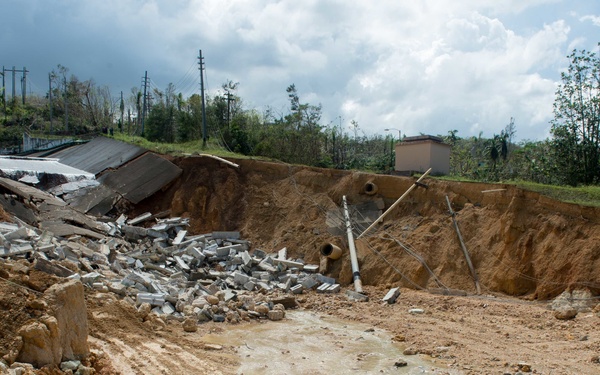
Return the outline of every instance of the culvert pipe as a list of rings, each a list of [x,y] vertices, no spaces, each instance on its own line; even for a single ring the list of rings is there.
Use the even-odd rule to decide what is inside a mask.
[[[374,195],[376,194],[378,190],[378,186],[373,182],[372,181],[368,181],[364,186],[364,190],[365,194],[370,195]]]
[[[333,244],[329,243],[325,243],[320,247],[320,251],[322,255],[330,259],[335,260],[339,259],[341,257],[342,253],[342,252],[341,248]]]

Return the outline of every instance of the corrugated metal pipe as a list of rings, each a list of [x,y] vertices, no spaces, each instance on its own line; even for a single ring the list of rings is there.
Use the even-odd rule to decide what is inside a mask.
[[[329,258],[329,259],[336,260],[340,258],[342,254],[342,252],[341,248],[333,244],[329,243],[326,243],[321,246],[320,251],[322,255]]]

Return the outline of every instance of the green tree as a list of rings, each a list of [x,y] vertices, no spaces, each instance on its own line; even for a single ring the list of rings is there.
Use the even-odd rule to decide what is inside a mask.
[[[579,51],[575,50],[568,56],[570,64],[566,72],[561,73],[562,84],[557,89],[554,104],[554,118],[551,123],[553,140],[552,144],[558,170],[558,175],[562,182],[572,185],[576,185],[580,183],[591,184],[600,183],[600,60],[595,53],[583,50]]]

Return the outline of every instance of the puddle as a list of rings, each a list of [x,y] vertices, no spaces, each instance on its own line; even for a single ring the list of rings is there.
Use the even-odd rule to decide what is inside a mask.
[[[348,373],[365,374],[440,374],[442,369],[436,369],[431,362],[423,361],[417,356],[404,356],[402,346],[392,342],[389,333],[365,324],[337,319],[305,311],[286,311],[286,320],[278,322],[265,321],[265,323],[241,326],[229,326],[224,332],[203,337],[203,341],[219,344],[237,346],[241,361],[241,366],[238,370],[238,374],[344,374]],[[393,365],[399,360],[405,360],[409,366],[397,368]],[[443,371],[448,374],[448,368]]]

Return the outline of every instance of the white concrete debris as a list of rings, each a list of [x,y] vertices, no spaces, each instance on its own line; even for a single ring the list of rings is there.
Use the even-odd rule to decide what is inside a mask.
[[[25,224],[0,223],[0,258],[34,258],[34,268],[62,277],[77,278],[86,286],[99,292],[112,292],[124,298],[129,298],[138,306],[145,306],[155,314],[171,316],[182,321],[194,317],[198,322],[210,320],[217,322],[236,321],[246,318],[284,319],[284,312],[273,308],[273,300],[258,304],[249,299],[248,291],[272,292],[278,290],[288,294],[289,298],[306,290],[315,290],[320,293],[338,293],[340,288],[335,279],[317,273],[319,266],[306,264],[300,259],[289,259],[287,247],[269,253],[260,249],[252,249],[251,243],[242,239],[239,232],[225,231],[193,235],[188,234],[189,219],[177,217],[159,219],[148,212],[128,220],[123,214],[113,222],[103,223],[110,230],[98,239],[74,232],[61,237]],[[59,263],[74,262],[80,271],[76,273]],[[235,309],[228,304],[233,301],[237,304]]]

